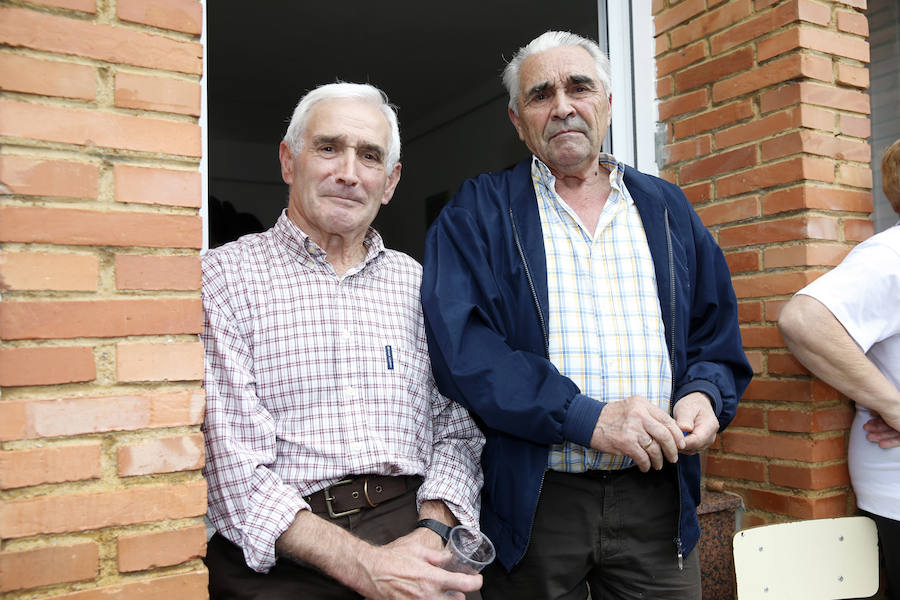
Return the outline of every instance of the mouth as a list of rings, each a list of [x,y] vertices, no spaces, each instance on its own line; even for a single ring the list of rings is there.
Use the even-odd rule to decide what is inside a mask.
[[[566,129],[568,130],[564,130],[557,132],[553,133],[548,139],[551,140],[558,138],[562,136],[573,134],[586,135],[582,130],[570,129]]]
[[[324,192],[322,195],[323,197],[328,198],[335,200],[353,203],[361,204],[365,204],[365,199],[345,192],[338,192],[333,191],[329,192]]]

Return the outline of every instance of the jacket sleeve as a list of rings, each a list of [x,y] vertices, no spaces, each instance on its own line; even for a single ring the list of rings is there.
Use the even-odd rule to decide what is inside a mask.
[[[737,314],[737,303],[728,267],[721,250],[695,212],[689,208],[695,255],[695,268],[690,280],[688,329],[686,333],[686,371],[675,392],[676,401],[691,392],[702,391],[711,398],[722,430],[734,418],[739,400],[751,379],[752,371],[743,349]]]
[[[421,312],[417,314],[419,325],[417,338],[416,355],[421,357],[423,367],[422,372],[428,374],[417,383],[422,397],[430,401],[432,421],[432,447],[423,482],[418,491],[417,497],[419,508],[425,500],[440,500],[447,506],[461,524],[478,528],[479,523],[480,499],[483,476],[480,460],[485,438],[470,414],[464,407],[440,394],[431,372]]]
[[[539,316],[524,276],[510,273],[512,265],[504,258],[512,251],[506,215],[476,216],[464,207],[451,203],[442,212],[430,230],[426,242],[422,296],[428,342],[435,378],[442,393],[467,407],[490,428],[537,443],[548,445],[569,440],[587,447],[603,405],[596,400],[581,394],[576,384],[559,372],[543,354],[542,336],[537,334],[535,347],[523,348],[524,344],[513,345],[512,338],[523,339],[517,328],[540,331]]]

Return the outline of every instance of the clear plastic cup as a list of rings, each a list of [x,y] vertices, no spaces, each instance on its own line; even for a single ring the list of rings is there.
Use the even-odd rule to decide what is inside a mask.
[[[475,528],[459,525],[451,529],[446,547],[451,556],[441,565],[445,570],[469,574],[476,574],[493,561],[496,555],[493,544],[485,534]]]

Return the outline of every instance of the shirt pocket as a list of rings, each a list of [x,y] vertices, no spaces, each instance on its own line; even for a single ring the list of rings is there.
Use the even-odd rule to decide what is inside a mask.
[[[423,353],[414,352],[409,346],[395,340],[385,339],[364,349],[365,373],[365,383],[361,399],[366,416],[366,425],[373,441],[381,446],[388,454],[408,457],[416,455],[422,439],[431,439],[431,409],[426,376],[431,370],[423,370]]]

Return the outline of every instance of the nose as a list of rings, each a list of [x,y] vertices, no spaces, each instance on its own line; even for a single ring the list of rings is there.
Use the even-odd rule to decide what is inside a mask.
[[[337,181],[346,185],[351,186],[356,185],[359,180],[357,169],[356,153],[353,148],[349,148],[343,153],[335,175]]]
[[[568,97],[563,91],[559,91],[554,95],[552,107],[551,116],[556,119],[565,120],[574,115],[575,111],[573,106]]]

